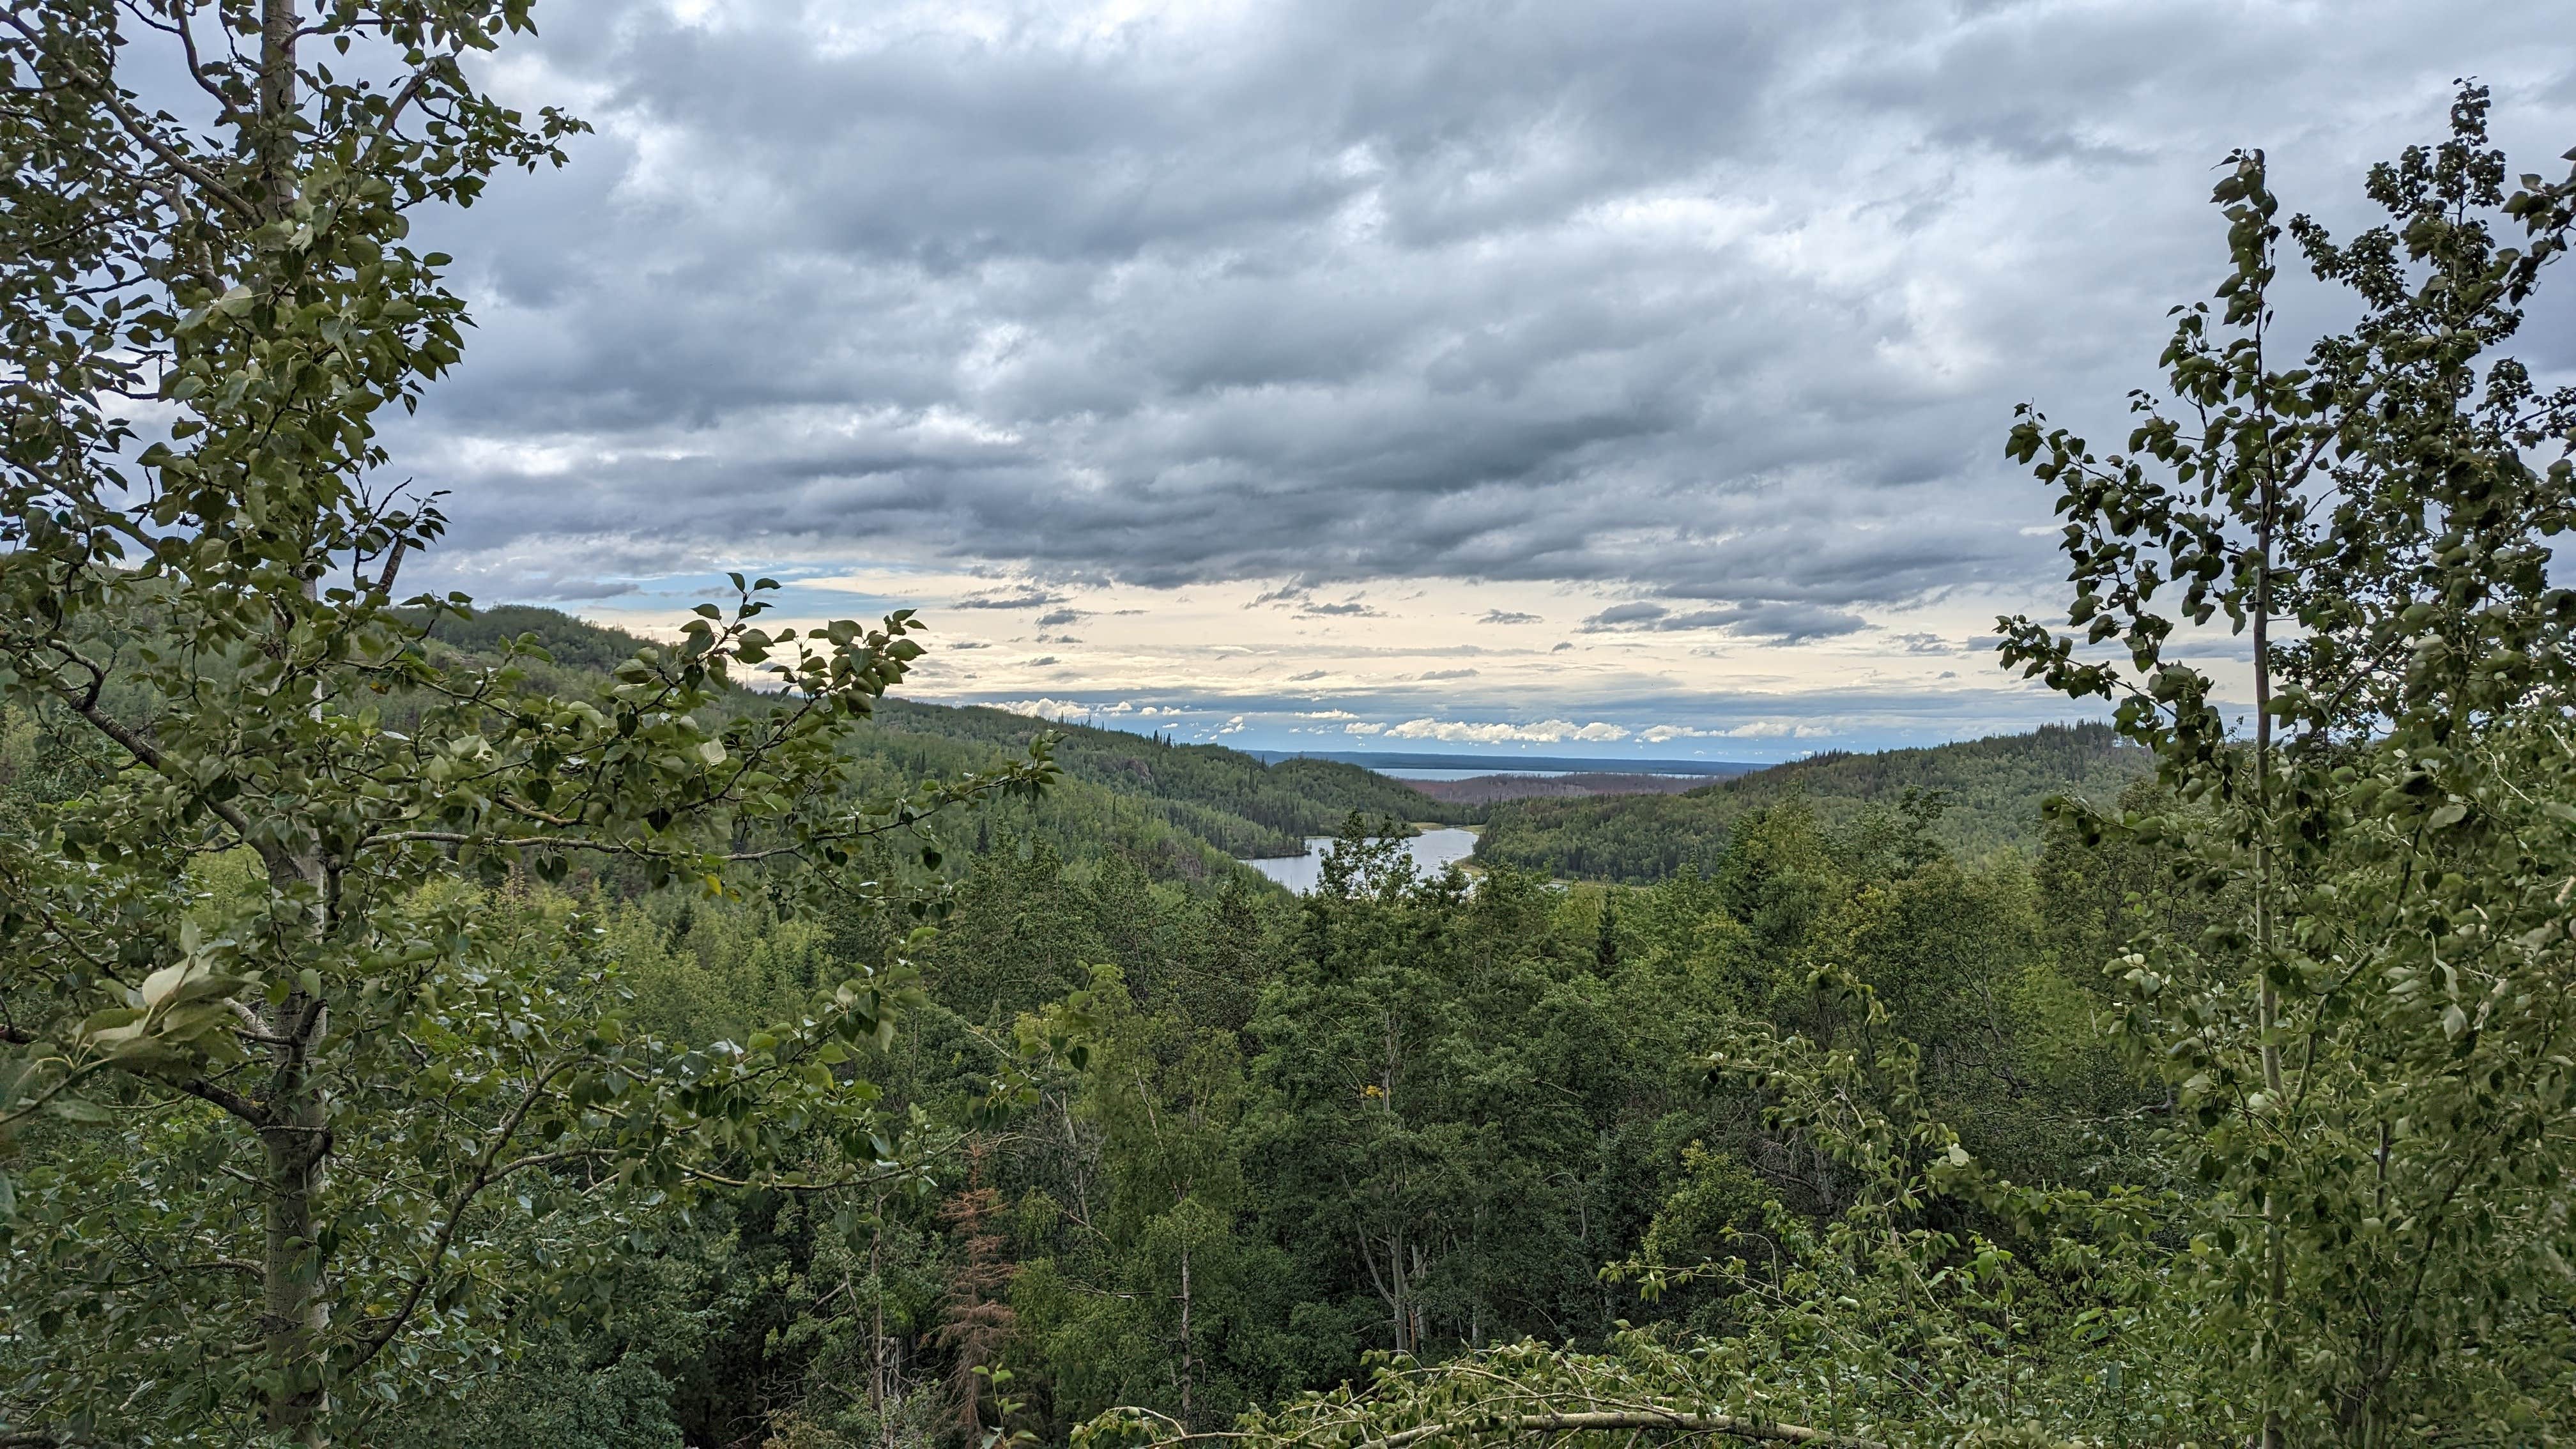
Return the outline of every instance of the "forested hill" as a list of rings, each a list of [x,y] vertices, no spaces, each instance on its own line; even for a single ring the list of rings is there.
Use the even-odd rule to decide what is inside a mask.
[[[1078,860],[1113,846],[1164,876],[1198,876],[1224,868],[1219,858],[1298,854],[1307,836],[1332,834],[1350,812],[1405,820],[1455,822],[1479,817],[1476,807],[1440,802],[1356,765],[1300,758],[1271,764],[1222,746],[1170,744],[1133,733],[1044,721],[996,709],[887,699],[881,703],[874,723],[858,732],[855,747],[884,761],[890,776],[908,778],[985,767],[1021,753],[1042,731],[1058,736],[1054,756],[1068,778],[1036,806],[1014,804],[989,810],[982,829],[1028,829]],[[489,653],[520,634],[536,634],[562,672],[606,672],[647,640],[550,609],[516,605],[487,608],[469,620],[442,621],[435,637],[463,653]]]
[[[2146,752],[2117,743],[2108,725],[2087,723],[1930,747],[1864,754],[1833,751],[1678,794],[1523,800],[1494,804],[1476,856],[1481,861],[1549,871],[1557,876],[1647,883],[1689,864],[1706,866],[1722,851],[1729,823],[1747,810],[1802,797],[1827,825],[1847,819],[1869,804],[1896,804],[1910,790],[1944,792],[1946,807],[1934,831],[1946,846],[1969,857],[2036,845],[2041,801],[2060,792],[2107,799],[2148,770]]]

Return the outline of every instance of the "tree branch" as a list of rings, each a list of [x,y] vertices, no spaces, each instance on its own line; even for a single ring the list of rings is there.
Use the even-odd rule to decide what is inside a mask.
[[[734,1189],[760,1187],[786,1192],[822,1193],[884,1180],[891,1174],[881,1173],[860,1173],[834,1182],[817,1183],[776,1180],[761,1182],[730,1178],[682,1163],[678,1167],[685,1176]]]
[[[342,1367],[342,1373],[353,1373],[383,1350],[413,1315],[473,1200],[507,1172],[535,1163],[539,1158],[522,1159],[503,1168],[495,1164],[537,1102],[544,1099],[547,1085],[558,1075],[581,1064],[586,1057],[570,1057],[556,1063],[531,1082],[526,1093],[498,1127],[472,1182],[451,1202],[448,1215],[426,1257],[422,1270],[411,1282],[400,1305],[386,1320],[378,1332]]]
[[[178,1080],[155,1078],[166,1082],[180,1091],[215,1105],[254,1127],[264,1128],[270,1125],[270,1118],[265,1109],[244,1094],[201,1078]]]
[[[191,180],[247,221],[259,221],[259,213],[228,186],[178,153],[135,112],[113,85],[65,54],[57,57],[77,82],[97,93],[124,130],[174,170]],[[42,53],[44,37],[13,8],[5,13],[6,21]]]
[[[76,691],[49,673],[46,680],[71,709],[147,769],[162,773],[162,757],[154,746],[100,708],[98,702],[106,671],[57,640],[46,640],[47,645],[91,674],[94,686],[86,691]],[[252,834],[249,822],[233,805],[210,798],[198,789],[195,796],[209,811],[234,831],[247,844]]]
[[[1450,1436],[1663,1429],[1689,1433],[1720,1434],[1744,1440],[1820,1446],[1824,1449],[1887,1449],[1878,1441],[1840,1435],[1798,1425],[1760,1422],[1731,1416],[1656,1409],[1609,1410],[1541,1413],[1486,1419],[1472,1419],[1425,1424],[1362,1443],[1368,1449],[1401,1449],[1408,1445]]]

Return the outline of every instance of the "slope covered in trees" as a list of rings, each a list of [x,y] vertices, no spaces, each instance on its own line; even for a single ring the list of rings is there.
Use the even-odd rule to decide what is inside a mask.
[[[1353,810],[1375,819],[1452,822],[1476,818],[1474,807],[1429,800],[1401,784],[1356,766],[1314,759],[1285,759],[1272,764],[1218,745],[1172,745],[1156,737],[1051,721],[980,707],[951,707],[889,697],[848,738],[846,749],[879,765],[886,780],[959,773],[1020,755],[1041,735],[1054,739],[1052,758],[1065,778],[1042,802],[1004,807],[995,820],[1008,828],[1033,830],[1074,858],[1088,860],[1111,848],[1152,861],[1163,874],[1206,875],[1224,870],[1221,858],[1303,854],[1307,837],[1330,835]],[[431,638],[480,660],[522,634],[534,634],[558,666],[548,677],[566,680],[605,672],[647,641],[543,607],[503,606],[440,621]]]
[[[1565,877],[1647,883],[1684,868],[1711,869],[1737,816],[1762,806],[1800,798],[1828,822],[1850,820],[1868,805],[1897,805],[1911,796],[1934,819],[1933,831],[1948,847],[1976,857],[2004,848],[2035,849],[2042,801],[2062,793],[2108,802],[2151,767],[2146,751],[2122,744],[2107,724],[2082,724],[1931,747],[1864,754],[1833,752],[1769,768],[1675,795],[1508,801],[1490,807],[1476,859]]]

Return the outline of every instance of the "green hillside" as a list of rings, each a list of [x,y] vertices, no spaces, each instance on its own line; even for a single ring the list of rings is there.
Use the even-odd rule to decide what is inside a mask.
[[[1827,825],[1847,820],[1869,804],[1900,802],[1908,790],[1947,792],[1936,834],[1952,850],[1971,857],[2036,846],[2041,801],[2060,792],[2107,799],[2148,769],[2144,752],[2117,744],[2106,724],[2078,724],[1931,747],[1864,754],[1833,751],[1678,794],[1523,800],[1493,804],[1476,856],[1482,862],[1549,871],[1557,876],[1642,883],[1661,879],[1686,864],[1707,865],[1722,850],[1730,821],[1749,810],[1795,797],[1804,799]]]
[[[987,810],[982,831],[1023,831],[1049,840],[1073,859],[1089,858],[1112,846],[1166,877],[1197,877],[1225,869],[1222,858],[1299,854],[1307,836],[1331,834],[1348,814],[1449,822],[1479,818],[1477,807],[1436,802],[1400,783],[1353,765],[1302,759],[1267,765],[1250,755],[1216,745],[1180,745],[1121,731],[1043,721],[997,709],[887,700],[854,746],[882,761],[889,781],[980,768],[1022,753],[1040,733],[1052,733],[1065,780],[1042,801]],[[488,653],[520,634],[536,634],[561,673],[605,672],[646,640],[546,608],[512,605],[485,609],[469,620],[442,622],[437,638],[463,654]]]

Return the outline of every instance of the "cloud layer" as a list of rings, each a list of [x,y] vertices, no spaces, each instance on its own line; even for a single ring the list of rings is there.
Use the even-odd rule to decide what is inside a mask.
[[[478,300],[468,364],[396,441],[405,468],[455,493],[444,580],[490,596],[596,600],[709,567],[901,565],[985,574],[989,583],[931,603],[1104,633],[1085,590],[1242,584],[1321,626],[1403,613],[1388,585],[1429,578],[1592,590],[1581,631],[1807,649],[1967,594],[2042,597],[2052,574],[2045,494],[2001,464],[2000,437],[2016,400],[2116,428],[2126,388],[2148,380],[2167,304],[2205,291],[2222,262],[2208,168],[2234,144],[2268,144],[2293,203],[2349,223],[2362,166],[2437,127],[2452,77],[2475,72],[2497,86],[2499,128],[2527,169],[2576,141],[2576,15],[2531,3],[1816,3],[1794,6],[1306,3],[793,5],[546,3],[542,38],[493,73],[514,99],[565,102],[599,126],[566,173],[504,183],[481,209],[432,223]],[[1495,636],[1566,611],[1505,590],[1482,615]],[[2534,326],[2528,355],[2564,369],[2576,328]]]

